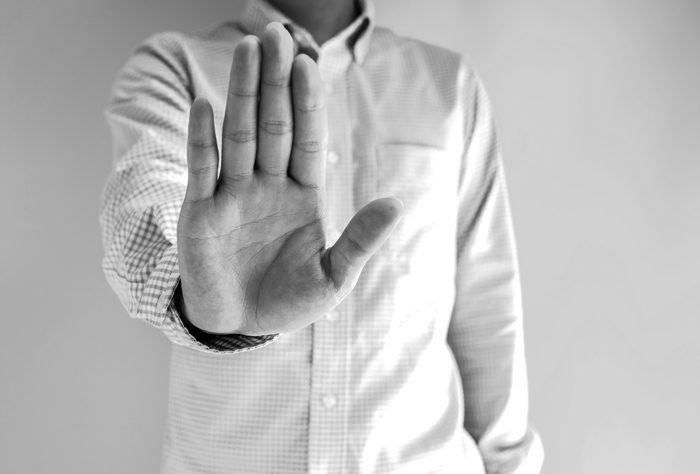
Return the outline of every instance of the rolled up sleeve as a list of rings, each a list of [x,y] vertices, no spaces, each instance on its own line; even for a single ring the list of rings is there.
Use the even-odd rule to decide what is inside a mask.
[[[100,216],[104,248],[103,269],[109,283],[130,315],[146,322],[160,330],[174,343],[205,352],[239,352],[263,346],[275,340],[279,335],[252,336],[240,335],[216,335],[204,333],[181,319],[172,301],[180,279],[177,246],[177,223],[186,188],[187,176],[186,149],[188,114],[193,98],[188,85],[189,72],[185,56],[180,52],[177,34],[164,33],[152,37],[139,47],[118,75],[106,114],[112,132],[114,163],[103,192]]]

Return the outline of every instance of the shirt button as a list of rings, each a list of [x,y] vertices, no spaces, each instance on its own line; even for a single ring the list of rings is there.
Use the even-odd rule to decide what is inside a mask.
[[[334,164],[338,163],[340,158],[338,154],[336,152],[332,151],[331,150],[328,154],[328,162],[332,164]]]
[[[336,397],[330,394],[326,394],[328,395],[323,396],[322,401],[323,405],[327,408],[332,408],[336,403],[337,402]]]
[[[335,311],[331,311],[325,315],[325,319],[328,321],[333,321],[337,319],[338,315],[339,314]]]

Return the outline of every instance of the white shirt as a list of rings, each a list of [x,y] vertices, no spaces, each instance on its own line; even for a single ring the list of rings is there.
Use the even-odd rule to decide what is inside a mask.
[[[543,455],[538,436],[528,427],[528,393],[524,352],[519,274],[502,161],[497,146],[490,106],[480,80],[458,54],[395,34],[375,25],[372,3],[362,2],[361,17],[319,48],[308,33],[261,0],[253,0],[239,22],[230,22],[201,34],[160,33],[148,39],[120,72],[107,113],[115,141],[115,168],[105,188],[102,211],[106,276],[130,314],[162,330],[173,342],[169,413],[163,461],[163,472],[318,473],[539,473]],[[176,224],[186,185],[186,134],[189,108],[195,96],[206,96],[212,104],[220,133],[233,48],[245,34],[260,34],[269,21],[283,21],[292,32],[298,49],[316,57],[326,89],[330,134],[327,174],[329,234],[337,236],[357,210],[376,197],[393,195],[404,201],[405,214],[392,236],[367,265],[355,290],[331,314],[296,332],[259,337],[206,335],[182,323],[171,300],[179,281]]]

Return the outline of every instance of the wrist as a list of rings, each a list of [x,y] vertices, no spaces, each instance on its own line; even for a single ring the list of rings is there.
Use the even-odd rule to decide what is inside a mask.
[[[211,312],[199,311],[193,308],[192,304],[186,303],[192,299],[186,298],[180,281],[177,286],[173,298],[173,304],[185,328],[193,334],[198,333],[209,335],[214,335],[245,334],[239,326],[234,327],[231,320],[224,322],[223,318],[211,315],[207,318],[201,318],[196,315],[207,314]]]

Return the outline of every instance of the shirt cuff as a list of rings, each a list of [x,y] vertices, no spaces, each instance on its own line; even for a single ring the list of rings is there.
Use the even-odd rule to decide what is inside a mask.
[[[224,334],[220,335],[207,333],[188,323],[184,323],[173,301],[175,292],[180,282],[179,266],[176,246],[169,246],[163,254],[150,279],[160,291],[157,303],[158,320],[162,321],[162,330],[171,342],[203,352],[212,353],[236,353],[259,348],[271,343],[278,338],[280,334],[275,334],[259,336],[251,336],[240,334]]]

